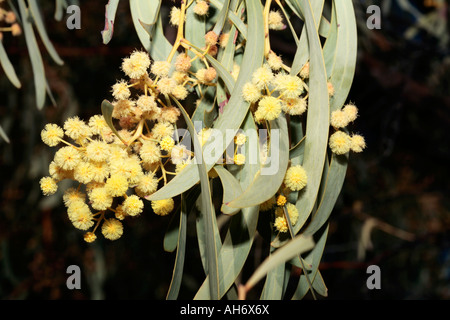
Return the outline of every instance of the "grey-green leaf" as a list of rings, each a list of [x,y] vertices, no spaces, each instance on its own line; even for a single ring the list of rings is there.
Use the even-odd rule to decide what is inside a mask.
[[[21,87],[21,83],[17,76],[17,75],[13,66],[11,62],[3,45],[3,43],[0,39],[0,64],[3,69],[4,70],[6,75],[11,82],[16,88],[20,88]]]
[[[101,105],[101,111],[104,118],[106,122],[115,135],[125,144],[126,144],[126,142],[119,134],[113,123],[112,116],[112,112],[113,114],[114,107],[109,101],[105,100],[104,99]]]
[[[248,289],[252,288],[256,283],[260,280],[271,270],[276,267],[280,264],[290,260],[292,258],[312,249],[314,246],[314,241],[312,237],[306,237],[302,235],[299,235],[294,238],[288,242],[282,247],[277,250],[271,255],[263,261],[263,262],[255,271],[246,283],[245,287]]]
[[[36,0],[28,0],[29,8],[34,20],[35,25],[42,41],[45,47],[52,58],[58,65],[63,65],[64,63],[57,52],[49,38],[41,15],[39,9],[39,7]]]
[[[254,178],[250,186],[238,197],[226,205],[235,208],[243,208],[252,206],[256,206],[272,197],[277,192],[283,181],[288,164],[289,158],[289,141],[285,138],[288,136],[286,119],[284,115],[280,115],[278,118],[271,122],[270,145],[270,164],[262,166],[260,170]]]
[[[105,7],[105,24],[104,29],[101,33],[103,41],[104,44],[108,44],[112,38],[113,35],[115,18],[116,13],[119,2],[119,0],[109,0]]]
[[[166,299],[169,300],[173,300],[177,298],[180,290],[185,258],[186,237],[187,223],[187,207],[184,194],[181,197],[181,206],[179,218],[179,228],[177,246],[177,250],[171,283],[169,287]]]
[[[217,244],[216,244],[218,232],[216,225],[214,221],[216,218],[211,196],[211,192],[210,187],[207,168],[203,157],[201,145],[199,141],[193,124],[189,116],[181,104],[175,99],[173,99],[180,110],[184,118],[191,136],[194,147],[194,155],[197,162],[197,166],[199,174],[201,187],[201,193],[202,213],[206,217],[204,218],[206,236],[207,274],[209,278],[210,297],[214,300],[218,300],[220,295],[219,290],[219,282],[218,259]]]
[[[309,97],[306,126],[305,143],[303,166],[308,176],[308,182],[306,187],[302,191],[296,204],[301,220],[293,227],[296,234],[300,229],[313,209],[317,196],[320,185],[327,147],[328,142],[329,124],[329,105],[326,73],[322,51],[317,29],[310,2],[308,0],[304,7],[305,22],[310,51],[310,62]]]
[[[30,12],[26,5],[24,0],[18,0],[20,14],[22,19],[23,26],[23,30],[25,37],[26,42],[29,53],[34,79],[36,99],[36,104],[38,109],[42,109],[45,103],[47,82],[46,82],[44,66],[38,44],[33,30],[32,22],[32,17],[30,16]]]

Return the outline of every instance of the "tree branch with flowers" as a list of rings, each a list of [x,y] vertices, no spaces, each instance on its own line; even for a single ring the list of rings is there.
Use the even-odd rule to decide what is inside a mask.
[[[100,234],[108,240],[118,240],[126,230],[128,219],[145,219],[145,215],[172,216],[171,224],[176,236],[165,237],[165,250],[175,252],[176,260],[167,299],[175,299],[180,291],[185,259],[189,253],[186,249],[187,216],[196,216],[196,231],[205,277],[194,299],[245,298],[261,280],[265,281],[259,296],[263,299],[286,299],[286,272],[296,267],[302,271],[292,298],[301,299],[309,292],[326,296],[326,287],[318,267],[326,241],[330,216],[344,181],[350,152],[362,152],[366,144],[362,135],[350,133],[350,125],[357,119],[358,108],[346,100],[352,83],[356,57],[356,25],[351,1],[332,1],[329,12],[325,11],[324,1],[191,0],[172,5],[168,22],[177,30],[173,45],[164,36],[160,1],[147,2],[129,1],[135,27],[144,49],[137,49],[124,58],[120,67],[125,77],[112,84],[112,94],[103,101],[100,114],[84,120],[76,116],[66,120],[62,126],[47,124],[41,133],[42,141],[49,146],[58,148],[49,167],[49,175],[41,179],[40,187],[45,195],[54,195],[63,179],[73,180],[73,186],[64,191],[63,199],[70,220],[76,228],[82,231],[86,242],[93,242]],[[256,237],[267,239],[267,258],[244,283],[241,273]],[[277,33],[289,30],[297,50],[291,62],[279,55],[271,40]],[[294,18],[302,21],[302,30],[296,31],[291,22]],[[220,181],[221,190],[211,188],[213,181]],[[219,225],[218,219],[227,219],[227,224]],[[214,199],[222,201],[218,207]]]

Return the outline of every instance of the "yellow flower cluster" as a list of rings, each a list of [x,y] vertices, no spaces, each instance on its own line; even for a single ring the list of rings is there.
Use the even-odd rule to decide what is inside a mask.
[[[255,120],[259,123],[276,119],[280,116],[281,112],[291,115],[302,115],[306,110],[307,105],[306,98],[307,86],[300,77],[287,74],[282,71],[283,65],[282,59],[272,51],[269,51],[267,62],[253,73],[251,81],[245,84],[242,91],[243,97],[247,102],[251,103],[253,107]]]
[[[183,101],[194,91],[202,97],[203,87],[213,85],[217,76],[216,70],[210,66],[204,56],[207,53],[214,54],[217,50],[218,35],[211,31],[205,34],[206,48],[197,48],[184,39],[179,40],[166,61],[152,61],[147,52],[136,50],[122,60],[121,69],[127,78],[120,79],[111,87],[113,111],[112,119],[120,128],[111,128],[102,115],[95,115],[86,122],[76,116],[66,120],[61,128],[58,124],[47,124],[41,132],[42,141],[50,147],[59,147],[49,167],[49,176],[40,179],[40,186],[44,195],[48,196],[58,192],[58,183],[65,179],[74,180],[79,186],[65,191],[63,198],[70,220],[76,228],[86,231],[84,239],[89,243],[96,239],[96,230],[101,226],[101,233],[108,239],[115,240],[123,234],[122,219],[140,215],[144,208],[143,198],[147,197],[156,191],[162,182],[166,184],[170,175],[176,175],[187,165],[191,163],[193,154],[182,143],[176,131],[176,125],[181,113],[173,100]],[[169,214],[174,208],[173,198],[151,202],[151,207],[155,214],[162,216]],[[184,13],[181,8],[173,7],[170,13],[170,22],[182,28]],[[209,5],[207,1],[196,0],[195,13],[200,16],[208,14]],[[199,135],[202,145],[206,142],[211,133],[211,129],[203,129]],[[199,59],[205,64],[194,72],[190,68],[194,59]],[[245,155],[235,154],[235,163],[241,165],[245,163]],[[245,135],[237,138],[236,145],[245,144]],[[187,51],[192,51],[196,57],[190,58]],[[184,47],[186,51],[176,50],[180,47]]]
[[[353,103],[349,103],[339,110],[333,111],[331,114],[330,124],[336,131],[330,136],[329,141],[329,146],[332,152],[339,155],[345,154],[350,151],[357,152],[357,153],[362,152],[366,145],[364,137],[358,134],[354,134],[350,135],[343,131],[339,130],[348,126],[351,122],[355,121],[358,115],[358,111],[357,107]]]
[[[273,225],[276,230],[282,233],[288,232],[289,228],[288,222],[285,215],[285,210],[289,215],[289,219],[293,227],[298,221],[299,214],[296,206],[288,201],[288,195],[292,192],[300,191],[307,185],[307,175],[305,169],[299,165],[291,165],[286,172],[282,185],[276,194],[260,205],[260,211],[271,211],[275,208],[274,215],[274,221]]]
[[[287,203],[285,207],[277,207],[275,211],[275,216],[274,227],[280,232],[284,233],[288,231],[288,222],[286,218],[285,211],[286,209],[291,225],[293,226],[297,223],[299,215],[298,211],[295,205],[290,203]]]
[[[51,195],[57,192],[59,182],[65,179],[74,180],[79,186],[63,191],[63,198],[70,220],[76,228],[87,231],[84,238],[89,243],[96,239],[95,233],[101,224],[101,232],[105,238],[112,240],[118,239],[123,233],[122,220],[127,216],[132,217],[140,215],[145,207],[142,199],[154,193],[158,188],[160,179],[166,181],[169,173],[164,166],[171,163],[169,157],[174,149],[183,149],[182,155],[174,156],[176,160],[190,160],[191,154],[174,141],[175,126],[180,114],[179,108],[163,102],[164,96],[172,94],[178,98],[188,96],[180,87],[185,88],[175,77],[168,77],[171,66],[167,61],[156,61],[152,64],[148,54],[142,51],[135,51],[128,57],[123,59],[122,70],[129,79],[119,81],[112,86],[112,92],[114,109],[112,117],[117,120],[121,128],[116,135],[101,115],[95,115],[86,122],[76,116],[67,119],[62,128],[56,124],[47,124],[41,132],[42,141],[50,147],[62,146],[57,150],[49,167],[49,176],[40,179],[40,186],[44,195]],[[154,212],[159,215],[167,215],[174,209],[173,198],[151,204]],[[185,78],[190,67],[190,60],[180,54],[175,65],[176,72],[185,74]]]
[[[102,115],[94,115],[87,123],[76,117],[68,118],[64,124],[64,129],[55,124],[47,124],[41,134],[42,140],[50,146],[55,146],[61,143],[65,144],[55,152],[54,158],[49,167],[49,176],[41,178],[40,183],[43,194],[48,195],[56,193],[58,183],[66,178],[78,182],[78,187],[65,190],[63,194],[63,200],[67,210],[69,219],[77,229],[86,231],[95,225],[94,230],[86,233],[85,240],[89,242],[95,240],[95,231],[103,221],[101,232],[107,239],[114,240],[120,237],[123,232],[123,227],[117,216],[107,218],[108,211],[115,213],[120,206],[122,214],[129,216],[136,216],[142,212],[144,205],[143,201],[135,195],[128,195],[129,191],[133,189],[142,196],[149,195],[157,189],[158,181],[152,172],[146,172],[141,165],[141,159],[136,155],[112,133]]]

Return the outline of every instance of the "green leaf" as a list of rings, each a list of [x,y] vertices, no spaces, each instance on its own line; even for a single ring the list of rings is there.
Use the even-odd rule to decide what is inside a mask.
[[[288,135],[286,119],[282,113],[278,118],[271,122],[270,145],[270,158],[271,160],[269,165],[263,165],[260,170],[256,175],[251,184],[240,196],[226,204],[230,207],[235,208],[243,208],[252,206],[256,206],[272,197],[277,192],[283,181],[288,164],[289,156],[289,142],[286,138]],[[275,170],[271,166],[276,166]],[[279,131],[273,131],[273,129],[277,130]]]
[[[178,238],[177,245],[177,250],[173,272],[171,281],[166,298],[168,300],[175,300],[178,296],[181,285],[185,258],[186,237],[187,221],[187,207],[184,195],[181,195],[181,207],[179,217],[180,217]]]
[[[228,11],[228,17],[231,22],[235,25],[244,39],[247,39],[247,27],[244,22],[240,19],[238,15],[237,15],[232,11]],[[222,10],[223,6],[222,2],[217,0],[210,0],[210,3],[215,6],[218,10]]]
[[[323,53],[325,62],[325,66],[327,71],[327,77],[330,77],[333,66],[335,59],[336,48],[338,39],[338,26],[335,7],[333,2],[332,8],[332,12],[330,24],[330,35],[326,40],[323,49]]]
[[[42,41],[45,47],[52,58],[59,66],[65,64],[58,54],[49,38],[39,10],[39,7],[35,0],[28,0],[29,8],[30,12],[33,17],[35,25]]]
[[[219,285],[217,249],[217,244],[216,244],[218,232],[214,222],[216,218],[211,196],[210,186],[208,176],[208,171],[203,157],[201,145],[199,141],[193,124],[189,116],[181,104],[176,99],[172,97],[180,110],[184,118],[191,136],[194,147],[194,155],[197,162],[197,166],[200,178],[201,190],[202,213],[205,217],[204,221],[205,225],[206,237],[207,274],[209,278],[210,295],[213,300],[219,300]]]
[[[283,291],[285,279],[286,265],[285,263],[280,263],[279,265],[268,272],[266,278],[263,290],[261,294],[261,300],[281,300],[283,296]],[[271,254],[277,249],[271,247]]]
[[[177,248],[178,244],[180,229],[180,218],[181,210],[177,210],[175,214],[171,216],[171,218],[168,227],[164,236],[163,245],[164,251],[169,252],[173,252]]]
[[[142,45],[154,60],[166,60],[172,48],[172,46],[163,33],[163,29],[160,12],[161,0],[148,1],[130,0],[130,10],[134,26]],[[150,28],[144,28],[143,25],[154,25]]]
[[[312,4],[309,0],[303,2],[305,3],[300,4],[299,0],[289,0],[293,4],[291,5],[301,12],[307,10],[303,7],[308,7],[308,9],[313,12],[311,13],[313,21],[306,21],[304,26],[300,37],[299,44],[293,60],[290,73],[293,75],[297,75],[300,71],[304,64],[307,62],[310,55],[310,50],[309,48],[311,40],[309,36],[310,35],[307,29],[307,23],[315,23],[310,26],[315,28],[313,30],[317,31],[319,27],[318,20],[319,22],[323,11],[324,0],[315,0]],[[310,20],[307,17],[306,20]]]
[[[223,213],[231,215],[237,213],[239,209],[229,207],[225,204],[235,198],[242,193],[242,190],[239,181],[226,169],[222,165],[217,165],[212,169],[216,171],[221,181],[223,189],[223,203],[221,209]]]
[[[102,101],[101,107],[101,111],[104,118],[106,122],[115,135],[125,144],[127,144],[125,140],[120,136],[113,123],[112,116],[112,112],[113,114],[114,107],[110,102],[105,99],[105,100]]]
[[[6,141],[4,142],[10,143],[10,141],[6,133],[0,124],[0,136]]]
[[[317,279],[317,275],[318,269],[321,259],[328,235],[329,226],[328,224],[314,248],[304,260],[307,261],[311,261],[310,268],[311,272],[308,272],[308,276],[314,288],[320,288],[324,286],[313,285],[315,281],[324,281],[321,278]],[[309,289],[308,282],[305,275],[301,275],[295,292],[292,299],[302,299]],[[325,293],[319,292],[322,296]]]
[[[20,88],[21,86],[20,80],[18,78],[14,68],[9,58],[1,40],[0,41],[0,64],[3,69],[4,70],[6,75],[10,81],[16,88]]]
[[[303,233],[306,235],[312,235],[323,226],[328,219],[334,207],[343,185],[345,179],[348,163],[348,153],[345,155],[339,155],[333,154],[326,180],[323,195],[320,201],[318,208],[312,217],[311,221]]]
[[[163,245],[165,252],[173,252],[177,248],[178,242],[180,223],[179,224],[180,218],[179,216],[182,208],[180,206],[175,215],[173,215],[169,223],[166,233],[164,237]],[[200,193],[200,187],[197,185],[188,192],[187,195],[183,194],[184,200],[188,206],[183,208],[188,214],[190,213],[194,204]]]
[[[194,13],[194,5],[192,5],[187,8],[186,13],[186,22],[184,26],[185,39],[194,45],[199,48],[205,48],[205,39],[204,37],[206,29],[204,17],[200,17]],[[196,72],[199,69],[203,67],[202,63],[198,58],[192,62],[192,67],[191,65],[192,72]],[[195,53],[188,51],[188,55],[192,58],[195,58]]]
[[[211,120],[208,116],[210,112],[214,111],[214,96],[217,89],[213,86],[208,86],[203,92],[203,96],[200,102],[195,109],[192,116],[192,122],[198,121],[202,121],[202,128],[205,127],[211,128],[213,124]]]
[[[244,208],[238,213],[232,216],[229,225],[226,236],[220,249],[218,260],[219,268],[219,275],[220,281],[219,286],[221,298],[235,282],[241,271],[246,261],[254,240],[259,217],[259,206]],[[246,188],[251,182],[256,172],[260,168],[258,164],[245,163],[239,171],[239,179],[242,188]],[[206,279],[196,294],[195,299],[209,299],[209,286]],[[242,128],[245,132],[257,129],[252,116],[250,112],[247,116]],[[245,151],[246,158],[248,158],[250,151],[248,147]]]
[[[327,38],[329,34],[330,30],[330,22],[324,16],[320,16],[320,23],[318,31],[319,31],[320,36]],[[303,11],[299,5],[298,3],[292,3],[292,0],[286,0],[286,2],[295,15],[296,15],[302,20],[304,20],[304,17],[302,13]]]
[[[248,290],[254,286],[260,280],[271,270],[275,268],[280,264],[282,264],[299,255],[307,251],[311,250],[314,246],[314,241],[311,236],[306,237],[302,235],[299,235],[289,241],[282,247],[278,249],[271,255],[263,261],[263,263],[259,266],[248,280],[245,286]]]
[[[334,85],[335,93],[330,100],[330,112],[336,110],[342,106],[346,100],[352,84],[355,70],[357,51],[357,30],[355,17],[352,1],[333,1],[335,7],[338,27],[337,30],[337,41],[333,67],[331,73],[330,82]]]
[[[250,81],[251,76],[256,69],[262,65],[264,45],[264,35],[262,9],[261,4],[257,1],[253,1],[247,0],[248,26],[249,37],[243,58],[239,75],[229,100],[228,104],[233,106],[233,108],[224,108],[224,112],[220,114],[214,125],[215,129],[223,133],[224,139],[222,150],[224,151],[234,137],[230,135],[225,135],[226,129],[237,131],[241,125],[247,114],[249,107],[249,103],[242,98],[242,88],[245,83]],[[187,190],[199,181],[198,171],[192,166],[188,166],[178,174],[166,185],[147,198],[150,200],[157,200],[175,196]],[[211,169],[221,156],[219,153],[214,160],[207,164],[207,169]],[[209,143],[207,141],[205,148]]]
[[[61,21],[64,15],[64,11],[67,7],[68,6],[66,0],[56,0],[56,4],[54,16],[55,20],[60,21]]]
[[[323,167],[325,159],[328,141],[329,125],[329,105],[326,73],[322,51],[317,28],[309,0],[305,5],[304,11],[306,28],[310,51],[310,68],[308,109],[307,114],[303,166],[306,171],[308,178],[308,182],[306,186],[299,194],[299,198],[296,204],[300,216],[304,223],[310,214],[315,204],[322,176]],[[299,231],[303,224],[300,220],[294,227],[294,234]]]
[[[235,86],[235,82],[229,71],[219,62],[214,58],[208,54],[204,56],[206,57],[206,58],[216,70],[219,76],[223,81],[229,92],[232,92]]]
[[[328,295],[328,289],[325,284],[324,280],[319,270],[317,270],[316,273],[316,275],[314,279],[313,286],[314,290],[319,294],[324,297],[327,297]]]
[[[109,0],[105,7],[105,25],[104,29],[101,33],[103,41],[104,44],[108,44],[112,38],[114,29],[114,25],[115,17],[117,9],[119,2],[119,0]]]
[[[230,0],[224,0],[222,4],[222,7],[218,15],[216,23],[213,29],[213,32],[215,32],[215,34],[220,35],[227,19],[229,10]]]
[[[22,19],[23,26],[23,30],[31,62],[33,72],[35,88],[36,100],[36,104],[38,109],[42,109],[45,103],[47,82],[46,82],[44,66],[39,48],[33,29],[32,22],[31,24],[32,18],[24,0],[18,0],[20,14]]]
[[[289,158],[292,159],[298,157],[299,157],[303,158],[304,154],[305,141],[306,137],[303,137],[295,146],[290,149],[289,154]]]

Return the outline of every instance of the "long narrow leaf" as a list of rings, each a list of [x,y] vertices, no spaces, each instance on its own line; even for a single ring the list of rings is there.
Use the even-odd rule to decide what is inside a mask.
[[[215,217],[211,196],[210,184],[209,183],[207,167],[203,158],[202,149],[193,124],[189,116],[181,104],[177,100],[173,98],[184,118],[191,136],[194,147],[194,153],[197,163],[201,186],[201,192],[202,212],[205,216],[206,246],[207,263],[209,280],[210,295],[213,300],[219,300],[219,288],[218,265],[216,242],[218,231],[214,226],[213,219],[217,219]]]
[[[113,123],[112,116],[112,112],[113,114],[114,107],[109,101],[105,100],[103,100],[101,106],[101,111],[104,118],[106,122],[115,135],[125,144],[127,143],[123,140],[123,139],[119,134]]]
[[[148,1],[130,0],[130,9],[133,23],[140,41],[143,46],[154,60],[166,60],[172,48],[172,46],[165,36],[163,30],[160,13],[161,0]],[[142,24],[149,26],[153,26],[150,28],[144,28]]]
[[[0,41],[0,64],[3,69],[4,70],[6,75],[11,82],[16,88],[20,88],[21,87],[21,83],[9,58],[1,40]]]
[[[206,32],[205,18],[197,15],[194,11],[194,5],[192,5],[187,8],[186,13],[186,22],[184,28],[185,37],[188,41],[194,45],[199,48],[205,47],[205,40],[204,36]],[[200,68],[202,67],[202,63],[198,58],[192,62],[192,66],[191,68],[192,72],[196,72]],[[189,50],[188,54],[191,58],[195,58],[195,54]]]
[[[259,207],[244,208],[238,213],[232,217],[226,235],[219,253],[219,263],[220,281],[219,285],[221,297],[226,294],[234,283],[241,272],[246,261],[253,243],[259,218]],[[239,179],[242,188],[247,188],[259,168],[259,164],[245,163],[239,172]],[[208,281],[205,280],[194,299],[209,299],[208,291],[209,293]],[[246,132],[256,130],[256,126],[250,112],[247,116],[242,128]],[[245,152],[246,157],[249,157],[250,151],[248,147]]]
[[[262,173],[268,168],[262,167],[249,187],[238,197],[227,204],[229,207],[238,208],[242,208],[259,205],[261,203],[267,200],[274,195],[281,185],[283,181],[288,164],[289,156],[289,141],[284,137],[288,136],[286,119],[283,115],[271,122],[272,128],[278,130],[278,142],[274,131],[270,134],[271,138],[270,145],[271,161],[270,166],[276,166],[276,168],[270,169],[270,173]]]
[[[180,290],[185,258],[186,237],[187,221],[187,207],[185,199],[185,196],[181,195],[181,205],[180,214],[179,229],[177,245],[177,251],[175,261],[175,265],[173,271],[172,279],[167,295],[166,300],[173,300],[177,298]]]
[[[29,53],[34,79],[36,99],[36,104],[38,109],[42,109],[45,103],[47,82],[46,82],[44,66],[38,44],[34,33],[29,10],[26,5],[24,0],[18,0],[20,14],[22,19],[24,33],[27,46]]]
[[[319,286],[314,286],[314,282],[316,281],[316,277],[321,259],[328,235],[329,226],[328,224],[314,248],[305,260],[310,260],[311,262],[310,272],[308,274],[310,280],[313,284],[313,288],[317,287]],[[301,275],[295,292],[292,299],[299,299],[303,298],[306,293],[308,292],[309,288],[308,282],[305,276]],[[319,282],[321,279],[323,282],[323,279],[319,278]],[[323,295],[323,292],[318,292]]]
[[[303,166],[307,173],[308,177],[308,182],[306,187],[300,194],[296,206],[299,212],[300,219],[293,228],[296,234],[300,229],[313,209],[317,196],[320,185],[328,141],[329,123],[329,105],[326,73],[322,51],[322,49],[317,31],[317,27],[310,3],[308,0],[304,7],[305,22],[310,51],[310,61],[309,98],[307,116],[306,136],[303,162]]]
[[[300,235],[292,239],[287,244],[280,248],[267,258],[263,262],[255,271],[246,283],[245,287],[248,290],[254,286],[258,282],[271,270],[276,267],[280,264],[290,260],[294,257],[307,251],[312,249],[314,246],[314,241],[311,237],[307,237]]]
[[[242,193],[242,190],[239,181],[227,170],[220,165],[218,165],[213,168],[217,173],[221,181],[223,188],[223,204],[221,208],[222,212],[226,214],[233,214],[238,213],[239,209],[229,207],[225,204],[235,198]]]
[[[305,24],[303,28],[294,58],[292,64],[290,73],[294,75],[298,74],[305,63],[307,62],[310,55],[310,42],[312,41],[310,38],[310,31],[307,30],[307,24],[312,22],[310,18],[312,18],[314,23],[310,26],[315,28],[314,30],[318,31],[320,18],[321,17],[324,3],[324,0],[316,0],[311,3],[309,0],[301,3],[299,0],[290,0],[293,6],[298,10],[302,12],[306,10],[311,10],[311,17],[305,18]],[[307,9],[303,7],[309,7]]]
[[[326,180],[325,189],[318,208],[314,215],[313,215],[310,223],[307,227],[304,232],[305,235],[312,235],[323,226],[330,216],[343,185],[348,165],[348,154],[344,155],[337,155],[333,154],[330,166]]]
[[[341,107],[346,100],[352,84],[355,70],[357,50],[357,30],[355,16],[352,1],[333,1],[335,6],[338,26],[338,41],[336,47],[335,59],[330,80],[334,87],[335,94],[333,96],[330,100],[330,110],[331,112]]]
[[[39,7],[36,0],[28,0],[29,8],[30,12],[33,17],[35,26],[45,47],[52,58],[58,65],[63,65],[64,63],[57,52],[49,38],[41,15],[39,9]]]

